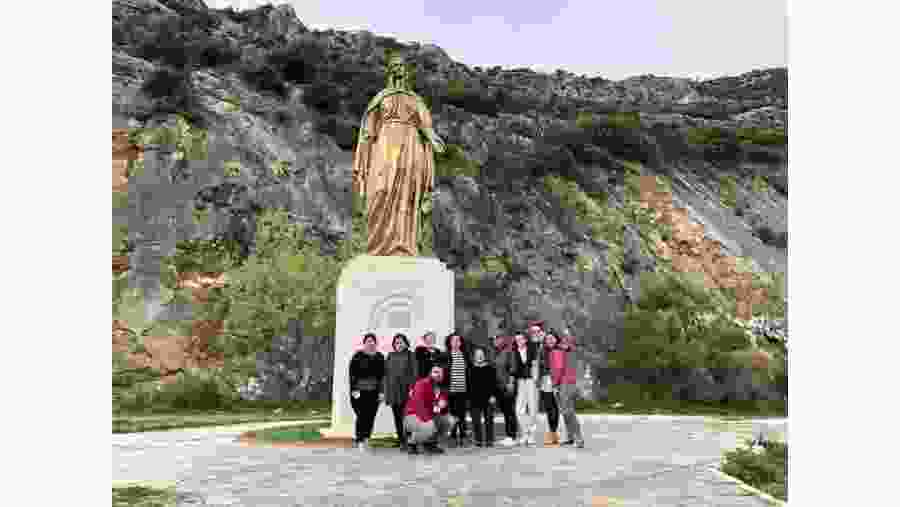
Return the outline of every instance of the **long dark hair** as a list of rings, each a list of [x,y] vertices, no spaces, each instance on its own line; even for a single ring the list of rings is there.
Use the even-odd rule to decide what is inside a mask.
[[[409,341],[405,334],[401,333],[394,334],[392,341],[392,347],[395,352],[397,352],[396,343],[397,339],[401,339],[406,346],[406,351],[409,352],[410,350],[410,346]]]
[[[553,336],[555,339],[555,343],[551,350],[560,348],[561,338],[559,334],[555,329],[551,329],[546,332],[543,342],[541,345],[543,349],[547,349],[546,344],[546,340],[547,336]]]
[[[468,357],[468,346],[467,342],[463,336],[459,332],[454,331],[447,335],[445,339],[445,353],[448,354],[452,353],[451,346],[451,340],[454,336],[458,336],[460,339],[460,350],[464,356]]]

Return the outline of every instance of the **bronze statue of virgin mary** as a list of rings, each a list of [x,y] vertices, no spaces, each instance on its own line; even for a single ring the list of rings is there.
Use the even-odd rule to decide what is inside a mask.
[[[431,114],[421,97],[411,90],[408,70],[401,56],[391,56],[388,61],[387,73],[388,85],[370,101],[363,116],[353,162],[353,190],[366,203],[368,230],[367,254],[378,256],[418,256],[418,238],[423,228],[432,226],[424,223],[423,212],[430,212],[430,199],[434,181],[434,152],[442,153],[446,146],[433,129]]]

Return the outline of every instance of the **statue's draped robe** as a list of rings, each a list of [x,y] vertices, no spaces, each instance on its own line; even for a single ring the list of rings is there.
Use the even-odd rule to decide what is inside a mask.
[[[384,90],[372,100],[363,119],[353,165],[354,191],[364,194],[367,203],[368,243],[367,254],[381,256],[417,256],[417,236],[420,204],[424,194],[433,190],[434,170],[433,142],[441,142],[433,132],[431,115],[420,98],[411,92]]]

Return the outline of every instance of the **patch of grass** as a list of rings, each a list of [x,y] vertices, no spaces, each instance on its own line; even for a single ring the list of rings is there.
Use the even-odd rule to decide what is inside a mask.
[[[130,487],[112,488],[112,507],[174,507],[176,504],[176,493],[174,488],[155,488],[140,486],[128,486]]]
[[[277,403],[258,403],[236,404],[227,410],[213,411],[174,411],[169,407],[162,407],[157,410],[151,409],[147,412],[129,413],[125,412],[113,413],[113,433],[128,433],[229,425],[251,423],[330,418],[330,402],[309,401],[301,403],[283,404],[280,408]]]
[[[739,448],[725,454],[721,468],[723,472],[744,482],[782,501],[787,501],[787,443],[771,441],[764,441],[756,451],[751,448],[749,440],[747,448]]]
[[[326,427],[330,426],[330,423],[315,423],[292,426],[286,426],[274,428],[269,428],[254,432],[256,440],[272,442],[285,442],[314,441],[321,440],[322,436],[319,430]]]

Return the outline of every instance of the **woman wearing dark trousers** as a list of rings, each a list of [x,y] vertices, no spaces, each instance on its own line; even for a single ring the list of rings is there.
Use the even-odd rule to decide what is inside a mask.
[[[356,415],[355,428],[355,445],[361,449],[369,448],[367,442],[371,436],[378,408],[384,397],[382,390],[385,368],[385,357],[376,350],[377,340],[375,334],[369,333],[363,337],[363,350],[356,353],[351,359],[349,368],[351,405]]]
[[[545,335],[540,366],[540,401],[542,412],[546,413],[549,431],[545,436],[544,444],[557,445],[560,443],[558,431],[559,417],[559,408],[552,379],[551,362],[550,360],[552,352],[558,348],[558,340],[556,332],[552,330]]]
[[[448,362],[449,380],[448,396],[450,414],[458,421],[452,430],[450,435],[451,439],[456,439],[457,444],[460,448],[465,445],[466,431],[467,427],[466,416],[468,409],[468,397],[470,382],[469,375],[471,366],[466,343],[462,336],[456,333],[452,333],[446,337],[446,346]]]
[[[516,380],[511,375],[513,366],[512,337],[502,336],[495,336],[493,340],[495,349],[494,365],[497,372],[497,380],[503,391],[497,397],[497,405],[503,415],[506,439],[501,443],[508,446],[513,444],[517,438],[517,424],[515,411],[516,389]]]
[[[492,447],[494,443],[494,408],[501,394],[495,366],[487,362],[485,350],[479,347],[473,350],[471,370],[469,378],[471,382],[470,391],[470,407],[473,423],[475,445],[479,447]]]
[[[401,448],[406,448],[406,433],[404,428],[405,406],[411,386],[416,382],[416,363],[415,358],[409,347],[407,336],[397,333],[393,339],[393,351],[388,354],[385,367],[384,388],[384,402],[391,407],[393,413],[396,431]]]

